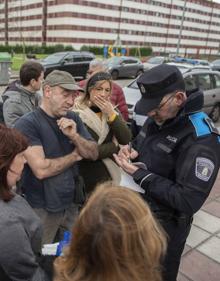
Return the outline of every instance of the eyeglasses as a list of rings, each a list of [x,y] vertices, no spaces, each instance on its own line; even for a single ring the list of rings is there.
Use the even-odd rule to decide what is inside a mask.
[[[159,105],[159,106],[152,110],[153,111],[157,113],[170,101],[173,99],[176,93],[173,94],[167,98],[167,100]]]

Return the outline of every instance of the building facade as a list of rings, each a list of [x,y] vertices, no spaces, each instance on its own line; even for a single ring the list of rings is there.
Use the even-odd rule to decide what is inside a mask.
[[[48,45],[57,44],[71,45],[78,50],[83,45],[112,45],[116,43],[126,47],[134,47],[151,46],[154,52],[177,53],[177,49],[180,54],[197,54],[214,55],[219,53],[220,45],[220,4],[215,2],[215,0],[146,0],[91,0],[87,1],[83,0],[0,0],[0,44],[21,44],[23,41],[27,44],[44,44]]]

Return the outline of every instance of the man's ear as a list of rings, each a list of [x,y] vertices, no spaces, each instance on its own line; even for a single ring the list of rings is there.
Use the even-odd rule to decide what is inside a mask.
[[[36,80],[34,78],[30,80],[29,84],[31,87],[35,87],[34,86],[36,82]]]
[[[180,92],[180,91],[175,94],[175,99],[177,106],[181,106],[184,102],[185,104],[186,98],[186,94],[184,92]]]
[[[49,98],[50,97],[52,93],[51,88],[49,85],[45,85],[43,89],[43,93],[44,97]]]

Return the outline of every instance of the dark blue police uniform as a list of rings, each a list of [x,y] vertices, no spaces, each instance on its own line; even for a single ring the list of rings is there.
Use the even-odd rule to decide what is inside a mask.
[[[149,204],[152,210],[161,223],[168,235],[168,248],[164,263],[164,280],[169,281],[175,281],[178,271],[181,255],[188,235],[191,227],[193,214],[199,210],[208,196],[218,174],[220,158],[220,138],[217,131],[212,122],[205,113],[201,111],[203,104],[203,93],[199,91],[195,91],[187,99],[185,106],[180,110],[175,118],[166,121],[163,125],[159,126],[149,117],[133,143],[133,147],[138,151],[139,155],[135,161],[140,161],[146,164],[147,169],[138,169],[133,175],[134,180],[145,190],[144,198]]]

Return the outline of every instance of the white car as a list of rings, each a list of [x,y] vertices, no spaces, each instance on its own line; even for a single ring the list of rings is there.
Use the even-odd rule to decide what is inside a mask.
[[[144,67],[144,69],[145,71],[150,69],[158,65],[169,62],[172,60],[168,57],[158,56],[154,56],[156,57],[151,57],[148,61],[143,63]]]
[[[187,92],[196,88],[200,88],[204,93],[204,111],[211,117],[214,122],[217,122],[220,116],[220,74],[218,71],[204,70],[195,70],[186,70],[183,75],[185,82]],[[131,82],[128,86],[124,87],[123,89],[125,96],[126,102],[128,106],[129,115],[129,119],[128,123],[130,123],[132,119],[135,103],[141,98],[141,94],[135,79],[135,80]]]
[[[188,71],[201,70],[211,70],[211,66],[210,65],[200,64],[194,64],[196,65],[185,63],[169,62],[166,64],[173,65],[177,66],[182,73],[186,72],[188,69]]]

